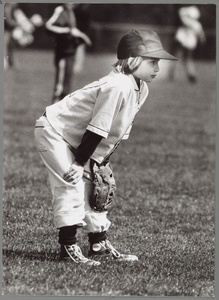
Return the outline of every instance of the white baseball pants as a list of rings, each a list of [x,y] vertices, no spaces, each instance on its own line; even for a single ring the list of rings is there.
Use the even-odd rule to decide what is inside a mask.
[[[107,218],[107,212],[97,213],[92,210],[89,204],[89,198],[91,195],[93,188],[92,181],[84,177],[76,184],[67,183],[63,178],[64,173],[67,172],[74,161],[75,157],[71,150],[69,145],[53,128],[48,121],[46,117],[42,116],[36,121],[35,130],[35,139],[38,151],[42,160],[47,168],[51,187],[54,218],[54,224],[57,229],[66,226],[70,226],[74,225],[83,226],[86,232],[93,232],[91,233],[107,231],[111,223]],[[89,161],[85,166],[84,172],[89,176],[90,172]]]

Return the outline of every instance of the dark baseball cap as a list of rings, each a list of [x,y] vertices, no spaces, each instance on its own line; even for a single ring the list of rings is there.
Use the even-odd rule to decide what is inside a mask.
[[[175,57],[163,50],[163,47],[157,33],[151,30],[135,30],[133,29],[124,35],[121,39],[118,45],[117,50],[117,58],[120,59],[126,59],[130,57],[135,57],[140,56],[160,59],[171,60],[177,60],[177,58]]]

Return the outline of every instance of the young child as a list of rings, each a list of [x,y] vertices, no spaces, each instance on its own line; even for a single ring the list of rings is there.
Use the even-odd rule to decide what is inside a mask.
[[[158,35],[152,31],[140,31],[132,30],[123,36],[118,45],[117,54],[118,60],[113,70],[106,76],[68,95],[64,99],[57,103],[47,107],[45,113],[36,122],[35,137],[39,153],[48,170],[53,198],[54,224],[59,231],[59,242],[61,246],[60,258],[93,265],[101,264],[92,258],[105,254],[119,261],[133,261],[138,260],[137,256],[121,254],[108,241],[106,233],[111,223],[107,217],[107,211],[97,212],[91,209],[89,198],[92,196],[93,186],[90,161],[94,161],[101,165],[106,162],[121,140],[128,138],[135,117],[148,95],[148,84],[157,76],[159,69],[158,63],[160,59],[171,60],[176,60],[176,58],[164,51]],[[77,243],[76,232],[79,227],[84,228],[88,235],[90,245],[89,258],[84,257]]]

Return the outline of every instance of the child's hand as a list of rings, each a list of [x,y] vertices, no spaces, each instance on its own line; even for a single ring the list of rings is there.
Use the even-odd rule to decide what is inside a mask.
[[[72,36],[77,37],[83,39],[84,42],[89,46],[93,45],[92,44],[91,40],[90,39],[86,34],[82,32],[78,29],[76,28],[72,28],[70,32]]]
[[[71,166],[69,170],[64,174],[63,179],[68,182],[70,182],[74,184],[78,183],[82,178],[83,177],[84,167],[80,165],[76,162],[74,162]]]

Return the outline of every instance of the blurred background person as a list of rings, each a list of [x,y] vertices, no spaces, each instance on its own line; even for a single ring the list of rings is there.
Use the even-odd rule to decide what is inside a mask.
[[[33,43],[34,39],[33,33],[36,27],[42,26],[43,22],[42,17],[38,14],[34,14],[31,18],[27,18],[27,17],[24,13],[19,7],[18,3],[4,3],[4,27],[5,25],[4,32],[4,68],[5,70],[14,66],[14,50],[17,45],[23,47],[25,47]]]
[[[82,44],[91,45],[91,41],[87,35],[83,32],[77,28],[77,23],[74,11],[73,11],[77,6],[77,4],[69,3],[65,3],[55,8],[54,12],[50,19],[46,22],[45,27],[48,31],[55,34],[55,56],[54,60],[55,66],[55,81],[53,94],[52,99],[52,103],[58,102],[71,92],[72,81],[73,77],[73,69],[75,61],[75,57],[77,48]]]
[[[199,10],[196,6],[192,5],[193,6],[181,7],[178,12],[181,24],[176,31],[173,44],[173,48],[172,53],[182,61],[184,65],[186,74],[189,81],[193,83],[197,82],[197,77],[194,59],[194,53],[196,49],[200,44],[204,44],[206,40],[205,34],[202,25],[199,20],[201,15]],[[175,69],[176,67],[173,63],[170,67],[169,78],[173,81],[175,74]]]
[[[4,69],[8,69],[8,68],[13,66],[14,64],[14,52],[15,42],[12,35],[13,31],[13,30],[17,25],[17,23],[14,12],[18,8],[18,4],[16,3],[4,3]]]

